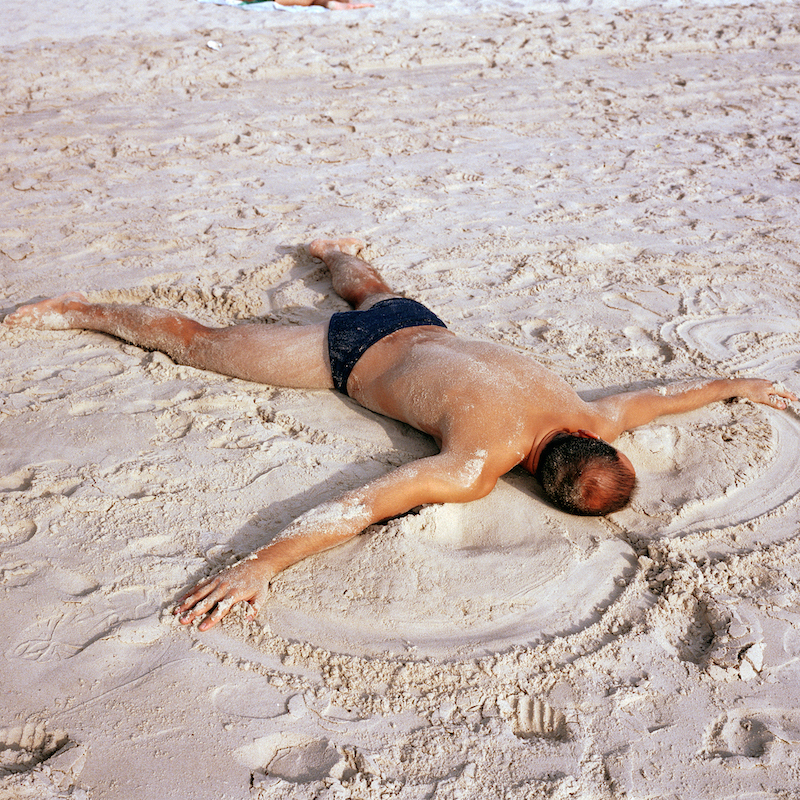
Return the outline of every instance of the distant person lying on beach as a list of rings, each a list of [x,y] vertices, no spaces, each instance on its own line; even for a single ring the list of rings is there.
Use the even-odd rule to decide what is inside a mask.
[[[303,389],[337,389],[365,408],[408,424],[432,436],[440,448],[438,454],[412,462],[301,515],[268,544],[236,564],[197,584],[175,609],[184,625],[205,615],[199,629],[212,628],[240,601],[250,602],[252,617],[267,597],[271,578],[292,564],[350,539],[369,526],[425,504],[469,501],[487,495],[502,475],[519,465],[536,477],[550,502],[569,513],[603,516],[625,507],[635,486],[635,470],[627,457],[608,444],[625,431],[648,423],[660,416],[694,410],[712,402],[739,397],[781,409],[797,396],[766,380],[745,378],[707,380],[669,386],[668,390],[640,389],[584,402],[566,382],[528,356],[502,345],[458,337],[433,313],[415,301],[396,295],[369,264],[357,257],[362,245],[357,239],[314,240],[308,251],[329,267],[334,290],[357,310],[335,313],[329,322],[304,326],[247,324],[212,329],[176,313],[151,307],[91,303],[79,292],[21,307],[6,318],[5,324],[50,329],[83,329],[107,333],[143,348],[162,351],[179,363],[259,383]]]
[[[345,2],[341,0],[244,0],[245,3],[257,3],[271,1],[278,5],[287,6],[308,6],[317,5],[322,6],[330,10],[350,10],[375,7],[370,3],[363,3]]]

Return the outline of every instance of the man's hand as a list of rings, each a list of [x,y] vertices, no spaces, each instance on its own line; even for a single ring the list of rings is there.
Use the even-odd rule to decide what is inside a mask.
[[[188,625],[203,614],[209,614],[199,625],[199,630],[204,631],[214,627],[231,609],[236,603],[246,601],[253,607],[247,618],[254,619],[269,591],[269,582],[274,575],[274,571],[265,560],[259,558],[254,555],[197,584],[182,600],[174,610],[174,614],[180,614],[180,624]]]
[[[736,396],[744,398],[756,403],[764,404],[780,410],[787,409],[786,400],[793,401],[798,401],[798,397],[791,392],[778,386],[773,382],[762,379],[737,379],[737,392]]]

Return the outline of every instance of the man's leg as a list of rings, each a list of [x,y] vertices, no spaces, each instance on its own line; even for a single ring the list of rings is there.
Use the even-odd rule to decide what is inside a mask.
[[[357,239],[349,238],[339,239],[317,239],[310,244],[308,250],[311,255],[323,261],[328,267],[330,271],[334,290],[345,300],[356,308],[367,308],[380,299],[398,296],[384,281],[372,266],[357,256],[364,244]]]
[[[81,293],[71,293],[23,307],[6,317],[5,325],[59,330],[80,329],[106,333],[146,349],[162,351],[178,363],[260,383],[296,388],[333,388],[327,353],[327,323],[305,326],[266,324],[244,324],[223,328],[210,328],[177,313],[150,307],[90,303]]]

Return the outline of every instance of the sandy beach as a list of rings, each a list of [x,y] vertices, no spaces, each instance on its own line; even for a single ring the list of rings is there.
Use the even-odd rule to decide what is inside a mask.
[[[407,461],[436,452],[433,440],[333,393],[279,389],[205,373],[97,333],[0,327],[0,681],[0,799],[84,798],[95,800],[567,800],[783,800],[800,797],[800,418],[797,404],[782,412],[742,401],[720,403],[625,433],[616,443],[635,464],[641,485],[631,507],[605,518],[575,518],[547,506],[529,475],[514,469],[487,498],[467,505],[425,506],[287,570],[273,582],[272,598],[254,622],[238,610],[209,633],[177,624],[172,605],[194,582],[266,543],[298,515]],[[800,394],[800,13],[795,4],[614,7],[601,5],[384,2],[368,11],[244,9],[178,0],[81,9],[75,4],[12,2],[0,46],[3,111],[0,209],[0,318],[27,302],[78,288],[95,300],[172,307],[209,324],[313,324],[346,307],[305,245],[316,236],[357,235],[367,242],[366,256],[393,286],[433,308],[454,331],[525,352],[566,378],[583,397],[704,377],[764,376]]]

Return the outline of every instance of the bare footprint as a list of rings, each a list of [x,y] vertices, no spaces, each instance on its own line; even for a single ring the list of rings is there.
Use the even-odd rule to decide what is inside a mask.
[[[86,793],[76,785],[87,758],[87,748],[72,741],[62,730],[49,730],[44,722],[29,722],[12,728],[0,729],[0,798],[18,800],[40,800],[47,798],[86,797]]]
[[[517,698],[515,713],[512,722],[514,732],[517,737],[525,739],[536,737],[560,740],[564,741],[567,737],[566,717],[562,712],[552,707],[540,698],[532,696],[523,692]]]
[[[0,730],[0,775],[26,771],[49,758],[69,743],[69,738],[65,732],[60,730],[50,730],[44,722],[30,721],[20,725]]]

